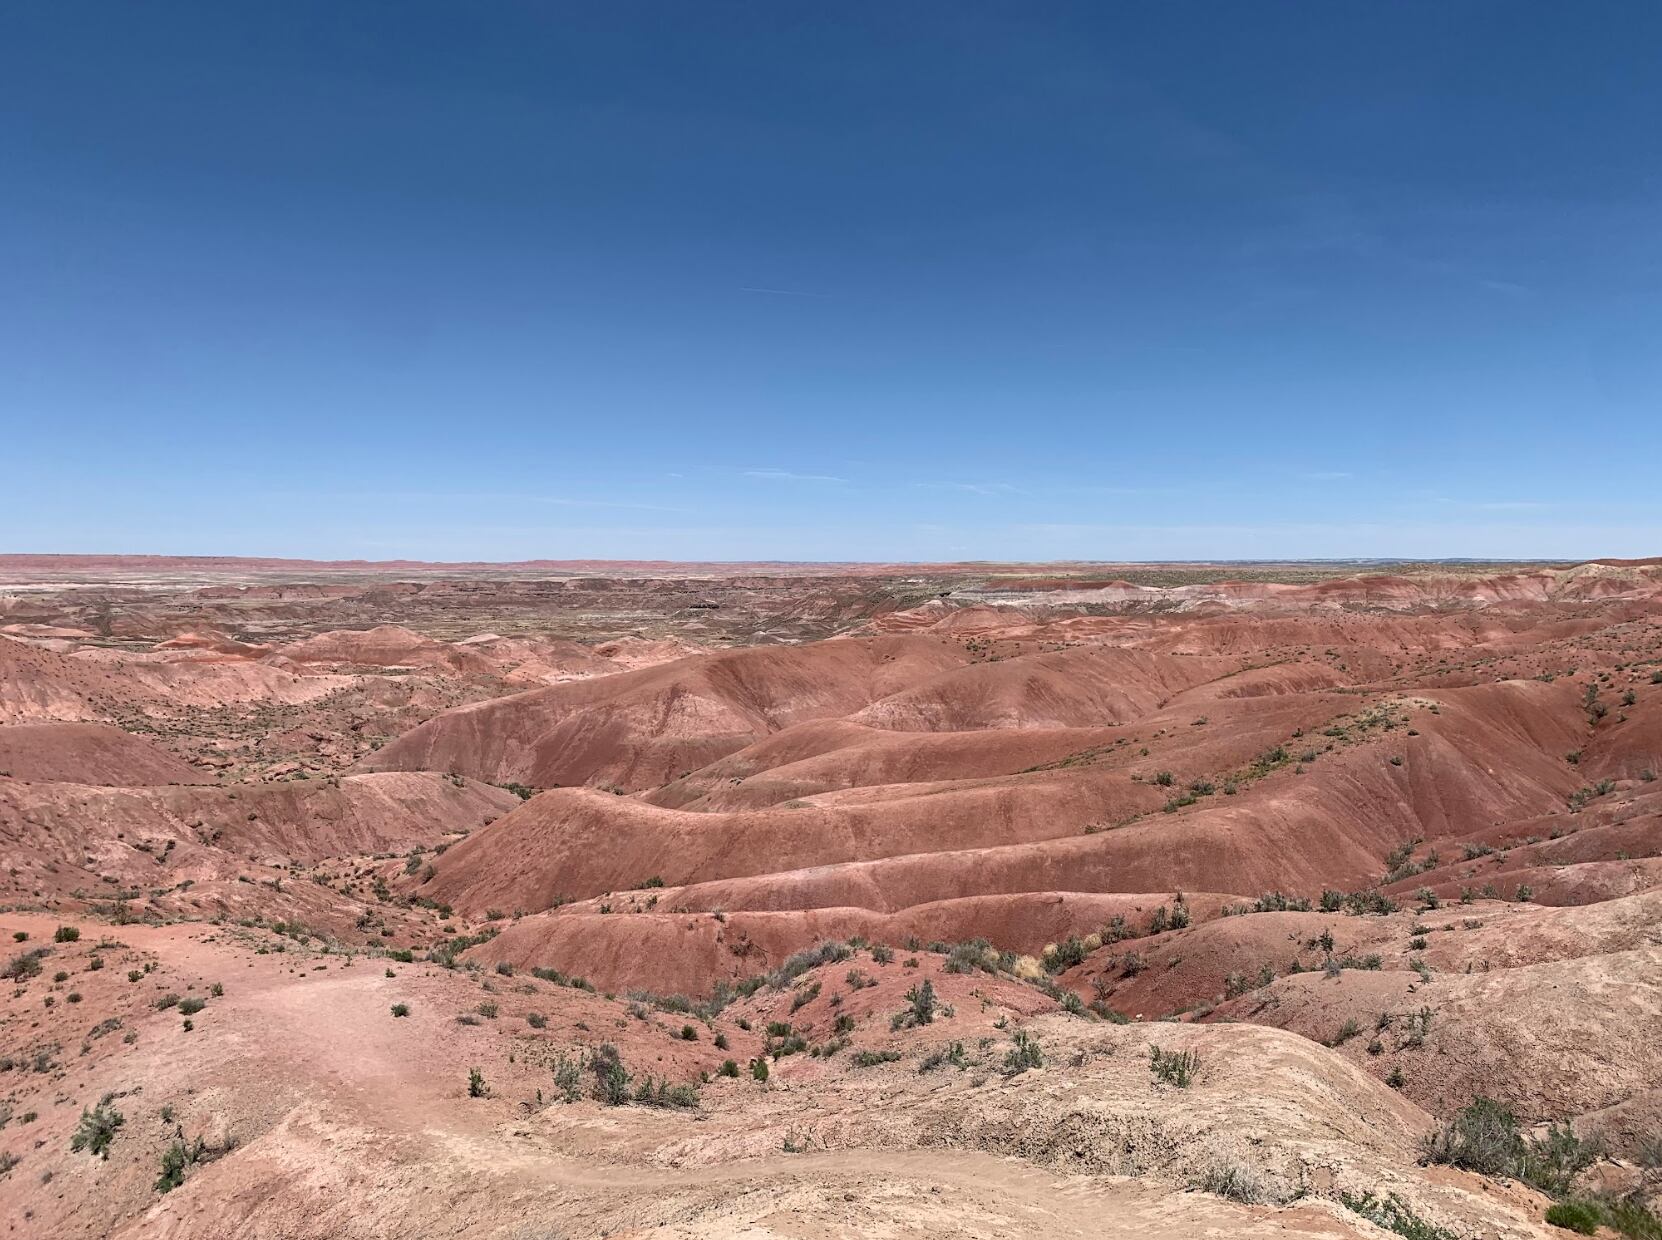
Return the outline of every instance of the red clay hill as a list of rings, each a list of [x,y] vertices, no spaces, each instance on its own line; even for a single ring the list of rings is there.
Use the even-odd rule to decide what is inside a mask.
[[[0,1021],[0,1215],[11,1234],[83,1236],[1019,1235],[1531,1237],[1581,1209],[1610,1235],[1653,1236],[1662,1122],[1662,563],[1489,565],[392,565],[101,557],[0,557],[0,926],[11,938]]]

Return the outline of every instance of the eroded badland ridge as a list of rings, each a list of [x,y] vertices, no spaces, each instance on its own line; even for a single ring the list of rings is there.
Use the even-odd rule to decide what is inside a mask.
[[[7,935],[0,1040],[0,1219],[15,1236],[1088,1236],[1533,1237],[1578,1218],[1613,1235],[1655,1236],[1662,1115],[1662,568],[1654,561],[1524,564],[987,565],[355,564],[150,557],[0,556],[0,931]]]

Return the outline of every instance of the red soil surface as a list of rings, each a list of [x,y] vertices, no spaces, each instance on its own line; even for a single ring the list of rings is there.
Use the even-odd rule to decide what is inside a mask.
[[[1345,574],[1282,565],[1243,575],[936,565],[926,571],[815,566],[673,566],[513,565],[466,580],[455,567],[103,560],[0,561],[31,587],[1,600],[0,816],[0,927],[18,937],[0,1010],[0,1181],[12,1232],[57,1235],[510,1235],[521,1223],[583,1234],[914,1234],[1363,1235],[1339,1194],[1389,1190],[1454,1235],[1535,1236],[1544,1198],[1417,1162],[1422,1136],[1481,1092],[1606,1142],[1598,1175],[1639,1183],[1662,1098],[1662,566],[1648,562]],[[526,614],[613,592],[686,617],[685,628],[527,625]],[[107,1163],[68,1148],[80,1113],[108,1091],[127,1116]],[[689,578],[755,609],[750,645],[687,606]],[[1199,1083],[1184,1091],[1149,1072],[1149,1044],[1200,1053]],[[201,1134],[206,1145],[171,1194],[155,1187],[161,1152]],[[642,1104],[598,1102],[606,1044],[617,1048]],[[780,643],[774,625],[806,616],[840,636]],[[696,1107],[648,1107],[658,1081],[698,1089]],[[1174,1188],[1225,1183],[1220,1167],[1244,1177],[1235,1201]],[[582,1065],[574,1102],[556,1101],[561,1059]],[[1018,1032],[1044,1044],[1044,1068],[1016,1062]],[[379,622],[329,624],[347,606]],[[183,1015],[168,994],[206,999]]]

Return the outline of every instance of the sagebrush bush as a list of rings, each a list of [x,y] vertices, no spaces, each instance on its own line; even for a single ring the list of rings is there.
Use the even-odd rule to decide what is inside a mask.
[[[1188,1088],[1199,1071],[1199,1055],[1192,1051],[1177,1052],[1167,1051],[1157,1046],[1150,1046],[1150,1068],[1155,1078],[1180,1088]]]
[[[106,1094],[93,1109],[83,1108],[77,1127],[71,1138],[71,1151],[76,1152],[84,1151],[107,1160],[109,1147],[117,1131],[124,1125],[124,1116],[113,1108],[113,1095]]]
[[[1598,1154],[1595,1143],[1578,1138],[1568,1124],[1552,1124],[1541,1138],[1524,1138],[1515,1115],[1501,1103],[1480,1095],[1443,1127],[1426,1138],[1423,1151],[1428,1162],[1451,1165],[1495,1178],[1511,1178],[1524,1181],[1554,1196],[1566,1192],[1576,1175],[1592,1163]]]

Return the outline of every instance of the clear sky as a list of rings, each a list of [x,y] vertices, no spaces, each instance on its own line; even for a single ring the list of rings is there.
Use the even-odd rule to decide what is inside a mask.
[[[0,32],[0,550],[450,558],[600,557],[858,559],[1644,555],[1662,553],[1662,4],[1453,0],[1236,2],[548,3],[56,1],[5,5]]]

